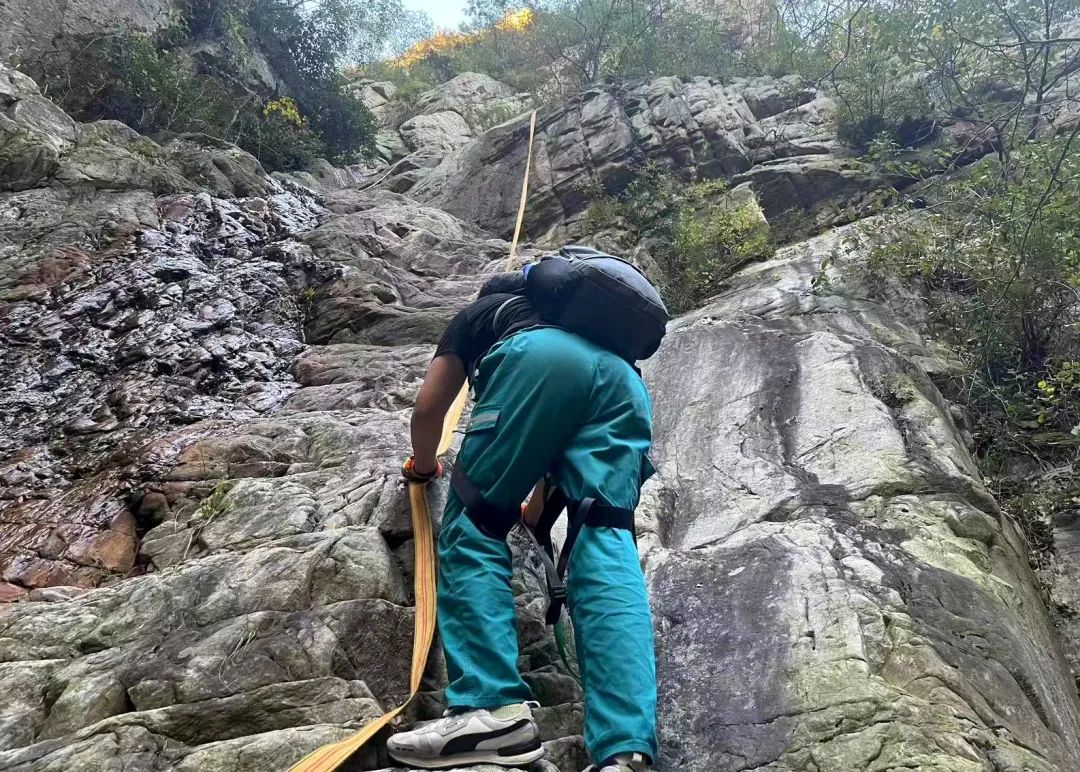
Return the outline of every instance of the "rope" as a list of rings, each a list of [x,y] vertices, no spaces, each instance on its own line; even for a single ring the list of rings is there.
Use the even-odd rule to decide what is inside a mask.
[[[559,655],[568,673],[580,686],[582,683],[580,675],[572,663],[569,648],[567,626],[566,621],[560,620],[553,627],[553,633]]]
[[[537,115],[537,111],[533,110],[530,119],[529,141],[525,172],[523,179],[517,217],[512,239],[510,253],[506,268],[506,272],[513,271],[513,262],[516,256],[528,193],[528,187]]]
[[[418,692],[432,643],[436,624],[436,590],[434,540],[425,484],[410,482],[408,487],[414,537],[415,569],[414,573],[415,621],[409,696],[405,702],[369,724],[355,734],[338,742],[322,746],[291,767],[290,772],[332,772],[401,714]],[[506,271],[512,270],[526,205],[537,114],[535,110],[531,113],[528,152],[517,217]],[[468,396],[468,384],[465,383],[444,419],[442,435],[437,454],[441,457],[450,447]]]
[[[529,141],[525,172],[523,179],[517,217],[512,239],[507,265],[505,271],[509,272],[513,270],[513,263],[516,257],[520,234],[524,216],[528,193],[528,184],[531,167],[537,113],[535,110],[531,113],[530,122]],[[443,436],[443,443],[448,447],[454,431],[458,424],[468,398],[468,382],[466,381],[444,419]]]
[[[407,706],[418,691],[435,630],[435,595],[436,591],[433,532],[424,484],[411,482],[409,488],[416,556],[414,586],[416,610],[409,696],[405,702],[371,723],[355,734],[339,742],[322,746],[292,767],[290,772],[330,772],[336,769],[399,715]]]

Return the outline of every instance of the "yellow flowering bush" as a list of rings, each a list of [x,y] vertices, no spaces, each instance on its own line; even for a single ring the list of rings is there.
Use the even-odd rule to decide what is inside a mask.
[[[283,97],[268,102],[263,109],[263,114],[265,118],[269,119],[277,116],[287,123],[299,128],[305,125],[306,119],[302,116],[296,103],[291,97]]]
[[[416,43],[400,56],[387,62],[392,68],[407,69],[426,60],[433,55],[446,55],[460,48],[477,43],[491,31],[485,30],[474,32],[452,32],[439,30],[434,36]],[[535,21],[535,13],[529,8],[509,11],[493,26],[495,30],[502,32],[523,32],[529,29]]]

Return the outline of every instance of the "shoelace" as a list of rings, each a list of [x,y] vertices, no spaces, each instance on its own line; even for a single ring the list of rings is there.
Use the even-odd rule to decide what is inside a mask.
[[[427,726],[442,721],[448,718],[452,718],[462,714],[475,711],[477,709],[459,706],[445,709],[441,718],[426,722],[422,725]],[[541,707],[540,703],[535,701],[528,701],[523,704],[533,711]],[[493,711],[488,711],[494,718],[498,718]]]

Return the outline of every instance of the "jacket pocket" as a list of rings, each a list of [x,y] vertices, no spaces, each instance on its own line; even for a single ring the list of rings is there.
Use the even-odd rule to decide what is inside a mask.
[[[492,429],[496,428],[501,411],[498,409],[483,409],[472,414],[466,428],[466,434]]]

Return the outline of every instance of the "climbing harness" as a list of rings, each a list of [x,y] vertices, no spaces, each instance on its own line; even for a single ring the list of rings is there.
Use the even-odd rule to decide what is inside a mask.
[[[594,498],[586,498],[581,501],[571,501],[555,486],[545,483],[545,497],[543,509],[534,530],[522,525],[544,566],[549,603],[546,615],[547,625],[557,625],[567,600],[567,591],[565,579],[569,559],[582,527],[610,527],[629,531],[635,538],[633,510],[611,506]],[[514,513],[503,511],[491,504],[483,495],[479,487],[457,466],[452,473],[451,482],[454,491],[464,506],[465,512],[480,531],[495,539],[504,540],[517,522]],[[557,562],[551,535],[552,528],[564,509],[569,513],[567,536]]]
[[[409,696],[402,704],[366,726],[357,733],[339,742],[322,746],[291,767],[290,772],[332,772],[401,714],[418,692],[432,643],[436,624],[436,592],[434,539],[425,483],[410,482],[408,486],[414,536],[415,567],[414,572],[415,622]],[[507,269],[512,271],[524,215],[535,133],[537,113],[534,109],[530,118],[529,139],[525,173]],[[468,385],[466,382],[445,418],[437,455],[442,456],[450,447],[468,395]]]
[[[537,547],[541,547],[541,539],[547,544],[539,550],[544,565],[548,586],[549,604],[546,615],[547,625],[559,625],[562,607],[566,604],[567,596],[565,578],[569,559],[582,527],[600,528],[607,527],[626,530],[636,539],[633,510],[614,507],[591,498],[587,498],[580,502],[571,502],[566,506],[569,518],[567,534],[556,566],[553,562],[553,548],[550,535],[550,531],[559,513],[546,525],[546,531],[530,535]]]

